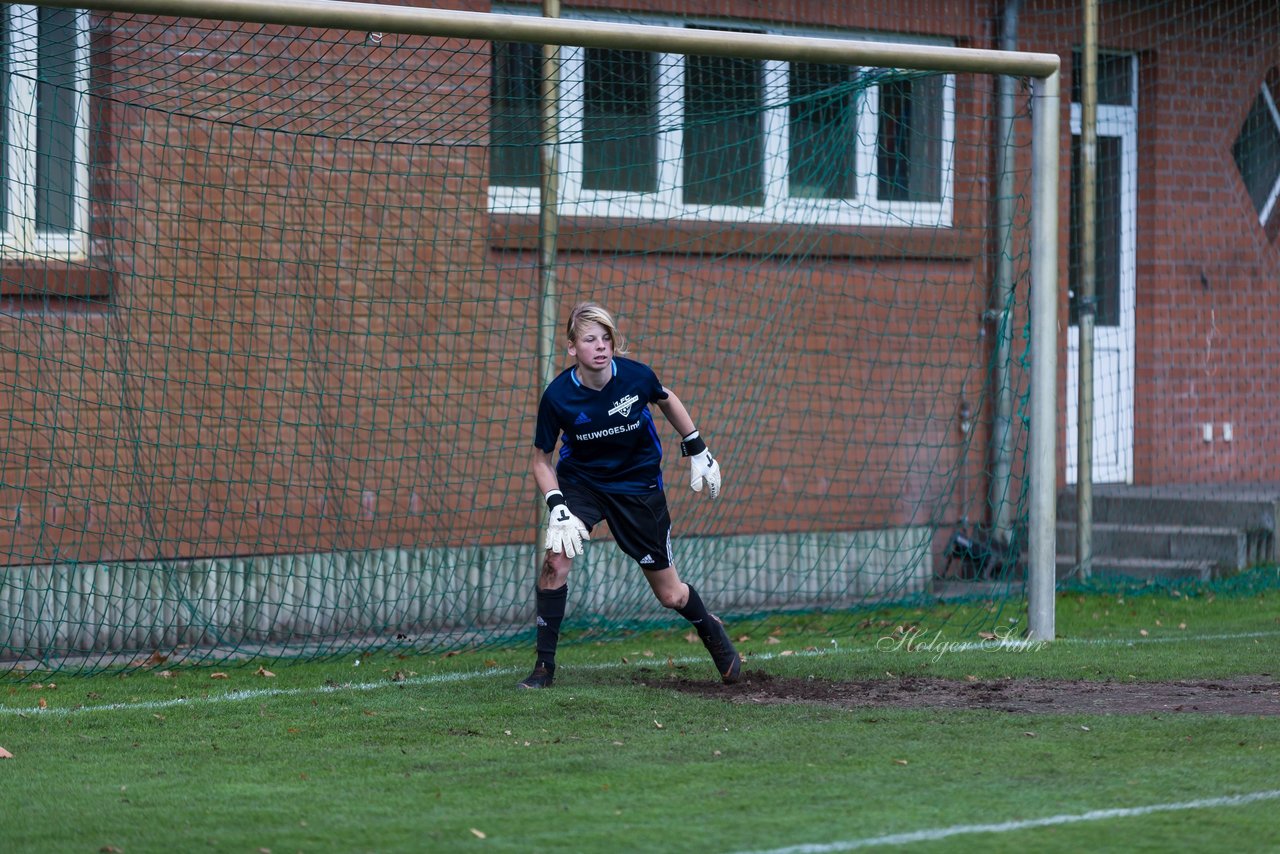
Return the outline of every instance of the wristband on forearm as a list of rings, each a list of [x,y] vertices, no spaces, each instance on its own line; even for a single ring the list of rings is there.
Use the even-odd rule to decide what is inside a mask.
[[[567,504],[566,500],[561,491],[556,488],[547,492],[544,497],[549,511],[560,504]]]
[[[703,452],[707,449],[705,441],[701,438],[698,430],[695,430],[683,438],[680,444],[682,457],[687,457],[696,455]]]

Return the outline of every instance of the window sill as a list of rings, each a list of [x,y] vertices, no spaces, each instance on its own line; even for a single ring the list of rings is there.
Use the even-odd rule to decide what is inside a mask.
[[[869,229],[844,226],[815,226],[791,227],[775,224],[685,222],[658,223],[597,218],[561,218],[556,244],[558,251],[673,252],[680,254],[747,255],[779,255],[825,257],[871,258],[883,257],[938,260],[970,260],[983,252],[983,233],[967,228],[885,228]],[[520,251],[538,249],[538,216],[517,214],[490,214],[489,244],[492,249]]]
[[[109,296],[111,289],[111,275],[109,271],[90,268],[74,262],[20,261],[13,259],[0,259],[0,296],[31,298],[91,298]]]

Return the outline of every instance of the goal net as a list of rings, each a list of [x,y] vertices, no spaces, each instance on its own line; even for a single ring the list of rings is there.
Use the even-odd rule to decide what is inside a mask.
[[[687,404],[725,475],[717,502],[691,492],[676,433],[658,417],[677,568],[734,618],[823,609],[834,631],[858,632],[868,609],[912,605],[976,584],[991,598],[1022,594],[1026,537],[1032,88],[1025,77],[852,62],[765,45],[732,56],[587,35],[552,52],[516,32],[504,39],[394,29],[414,9],[371,6],[348,26],[245,22],[5,5],[3,54],[12,80],[5,108],[3,377],[4,523],[0,530],[0,662],[92,667],[163,655],[323,655],[390,645],[438,649],[528,639],[544,509],[530,475],[534,414],[545,380],[569,365],[563,325],[574,303],[595,299],[615,312],[632,352]],[[574,570],[567,626],[608,631],[669,622],[634,564],[599,530]],[[672,28],[679,36],[732,42],[743,34],[709,23]]]

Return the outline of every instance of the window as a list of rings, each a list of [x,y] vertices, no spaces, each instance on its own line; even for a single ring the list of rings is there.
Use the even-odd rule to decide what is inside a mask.
[[[1111,106],[1135,106],[1135,96],[1137,67],[1136,58],[1133,54],[1102,51],[1097,51],[1096,86],[1097,104]],[[1071,79],[1070,83],[1072,103],[1083,103],[1083,79],[1085,71],[1083,52],[1077,49],[1072,52]]]
[[[1123,173],[1123,137],[1100,134],[1097,138],[1097,153],[1095,161],[1095,195],[1094,199],[1095,243],[1094,256],[1095,326],[1117,326],[1120,322],[1123,223],[1122,211],[1125,177]],[[1071,146],[1071,189],[1069,207],[1069,223],[1071,238],[1068,248],[1069,290],[1069,323],[1074,326],[1079,324],[1079,306],[1077,301],[1084,264],[1079,237],[1083,231],[1081,202],[1083,177],[1080,135],[1073,135]]]
[[[811,63],[649,53],[631,50],[563,47],[560,51],[560,100],[558,118],[560,210],[563,215],[724,221],[815,222],[837,224],[951,225],[954,134],[954,79],[948,75],[929,75]],[[490,210],[525,214],[538,209],[538,97],[542,50],[534,45],[498,43],[493,46]]]
[[[1132,306],[1124,297],[1131,284],[1131,262],[1125,260],[1131,238],[1135,186],[1133,180],[1138,99],[1138,57],[1133,54],[1099,50],[1097,57],[1096,80],[1096,143],[1094,161],[1093,260],[1095,329],[1122,327],[1132,315]],[[1080,305],[1078,300],[1085,263],[1082,242],[1084,223],[1082,199],[1084,171],[1081,136],[1084,65],[1081,50],[1072,53],[1070,89],[1073,131],[1071,140],[1068,263],[1069,323],[1074,327],[1079,325]]]
[[[1232,149],[1236,164],[1261,222],[1266,222],[1275,206],[1277,198],[1280,194],[1280,114],[1273,88],[1264,83],[1253,103]]]
[[[879,198],[887,200],[938,202],[942,201],[942,135],[943,94],[940,76],[921,79],[887,82],[879,86],[880,102],[878,113],[877,154],[877,182]]]
[[[656,67],[650,55],[639,51],[596,49],[587,49],[584,67],[583,138],[583,189],[593,191],[615,191],[633,193],[653,192],[657,189],[656,146],[658,126],[656,96]]]
[[[76,10],[9,4],[0,6],[0,112],[0,253],[8,260],[26,256],[82,258],[86,249],[88,164],[87,103],[88,71],[88,37],[85,13]]]

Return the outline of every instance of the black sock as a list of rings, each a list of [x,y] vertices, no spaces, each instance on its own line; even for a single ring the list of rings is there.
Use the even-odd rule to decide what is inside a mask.
[[[711,616],[694,587],[689,583],[688,587],[689,595],[685,606],[676,611],[693,625],[701,637],[706,629]]]
[[[536,641],[537,664],[541,664],[554,674],[555,658],[560,628],[565,613],[568,584],[553,590],[536,589],[537,636]]]

